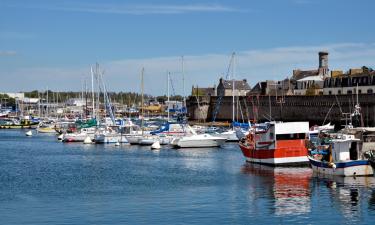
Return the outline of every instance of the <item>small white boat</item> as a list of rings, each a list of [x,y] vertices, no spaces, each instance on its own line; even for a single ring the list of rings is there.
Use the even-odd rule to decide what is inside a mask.
[[[73,133],[65,133],[63,137],[63,142],[83,142],[88,136],[93,140],[94,140],[96,128],[92,127],[90,128],[82,128],[79,132]]]
[[[209,134],[193,134],[193,135],[181,137],[177,137],[172,140],[171,143],[172,146],[178,148],[185,148],[204,147],[219,147],[225,143],[226,139],[227,138],[217,137],[213,136]]]
[[[31,130],[28,131],[24,134],[27,136],[32,136],[33,134]]]
[[[190,133],[185,136],[180,137],[176,137],[171,141],[171,145],[176,148],[191,148],[198,147],[196,148],[203,147],[219,147],[225,143],[226,139],[227,138],[217,137],[213,136],[209,134],[198,134],[189,126],[186,127],[189,132]]]
[[[36,129],[37,129],[38,134],[39,133],[56,133],[56,123],[52,121],[42,121],[44,122],[40,122]]]

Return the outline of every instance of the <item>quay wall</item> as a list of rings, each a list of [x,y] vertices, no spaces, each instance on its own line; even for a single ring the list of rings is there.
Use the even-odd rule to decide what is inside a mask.
[[[238,101],[238,107],[235,103],[235,114],[238,121],[250,119],[250,120],[265,121],[269,120],[271,114],[272,120],[285,121],[309,121],[311,125],[316,124],[320,124],[331,122],[338,126],[346,124],[343,113],[353,113],[354,107],[357,97],[356,95],[320,95],[318,96],[286,96],[282,97],[278,96],[247,96],[239,97]],[[203,120],[208,122],[213,120],[213,113],[215,110],[218,97],[207,97],[199,99],[199,106],[196,98],[188,98],[187,104],[190,120]],[[360,103],[363,121],[365,126],[375,126],[375,94],[360,94],[357,101]],[[216,121],[232,121],[232,96],[226,96],[221,99],[221,103],[216,117]]]

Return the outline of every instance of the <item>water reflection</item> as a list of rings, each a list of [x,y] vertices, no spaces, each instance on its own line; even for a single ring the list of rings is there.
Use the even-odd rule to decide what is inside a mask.
[[[296,215],[308,213],[311,211],[311,205],[310,200],[311,196],[310,181],[312,174],[311,168],[286,168],[272,167],[261,165],[247,164],[242,167],[242,173],[252,175],[259,177],[262,187],[269,193],[272,199],[273,206],[271,206],[274,214],[278,216],[287,215]]]
[[[367,207],[371,211],[375,210],[375,177],[342,177],[317,174],[314,173],[313,176],[316,181],[314,186],[316,187],[323,183],[328,189],[331,201],[331,205],[339,211],[342,215],[344,217],[353,221],[357,220],[360,221],[363,216],[364,211]],[[315,188],[316,191],[320,190],[320,188]]]

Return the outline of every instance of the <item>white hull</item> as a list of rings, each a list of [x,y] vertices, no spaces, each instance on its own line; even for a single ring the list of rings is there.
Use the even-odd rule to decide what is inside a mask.
[[[139,144],[139,142],[142,138],[142,136],[140,135],[130,135],[128,136],[127,134],[126,139],[127,139],[129,144]]]
[[[45,129],[47,128],[37,128],[37,132],[40,133],[56,133],[55,129],[49,128]]]
[[[94,136],[96,135],[92,134],[76,134],[72,133],[74,134],[64,134],[64,136],[62,140],[65,142],[83,142],[88,135],[92,140],[94,140]]]
[[[179,138],[176,138],[172,140],[171,145],[178,148],[190,148],[209,147],[218,147],[224,144],[226,140],[225,138],[215,137],[208,135],[194,135],[192,136],[187,136]]]
[[[236,131],[229,130],[231,131],[227,131],[222,133],[215,134],[212,136],[219,137],[227,139],[225,140],[227,141],[234,142],[239,141],[239,140],[236,134]]]
[[[307,157],[308,156],[302,156],[298,157],[292,157],[274,158],[267,158],[263,159],[255,158],[245,157],[247,162],[262,164],[283,165],[303,164],[305,164],[307,165],[309,161]]]
[[[370,164],[366,164],[362,163],[364,165],[360,165],[359,161],[360,162],[364,162],[366,160],[350,161],[344,162],[335,164],[337,167],[335,168],[327,166],[327,163],[322,163],[309,157],[311,166],[314,172],[318,173],[319,174],[323,174],[337,176],[369,176],[374,174],[374,169]],[[347,164],[347,166],[342,166],[340,165],[344,165]]]
[[[95,143],[105,144],[114,143],[129,143],[127,139],[124,135],[118,134],[98,134],[100,135],[95,135]]]

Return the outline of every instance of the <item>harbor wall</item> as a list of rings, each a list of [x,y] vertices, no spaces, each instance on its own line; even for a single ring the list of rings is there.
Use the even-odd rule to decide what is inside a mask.
[[[311,125],[331,122],[338,126],[346,124],[344,113],[352,113],[357,100],[357,95],[320,95],[318,96],[247,96],[239,97],[235,106],[235,116],[238,121],[245,120],[268,121],[270,117],[274,120],[281,121],[309,121]],[[190,120],[198,120],[198,112],[205,111],[199,115],[199,119],[208,122],[213,120],[213,113],[216,107],[218,101],[218,97],[208,97],[200,99],[199,106],[196,98],[189,98],[187,106]],[[375,94],[360,94],[357,101],[360,103],[363,121],[365,126],[375,126]],[[216,121],[232,121],[232,96],[226,96],[221,99],[221,103],[216,117]]]

